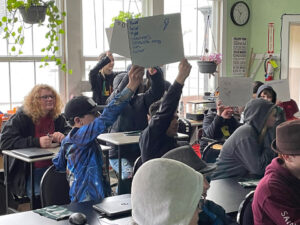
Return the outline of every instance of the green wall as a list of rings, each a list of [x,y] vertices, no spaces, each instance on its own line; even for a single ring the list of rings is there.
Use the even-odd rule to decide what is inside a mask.
[[[250,54],[251,48],[253,48],[253,52],[257,54],[263,54],[267,52],[267,38],[268,32],[267,31],[268,23],[273,22],[275,30],[274,39],[274,48],[275,54],[280,54],[281,42],[280,38],[281,24],[281,16],[284,14],[300,14],[300,0],[244,0],[248,5],[250,9],[250,19],[248,23],[244,26],[240,27],[233,24],[230,17],[231,6],[239,0],[227,0],[227,50],[226,54],[227,60],[227,66],[226,70],[227,72],[226,76],[232,76],[232,37],[248,37],[248,58]],[[264,81],[264,73],[262,65],[254,80],[259,80]],[[251,71],[255,69],[257,64],[259,60],[255,60]],[[278,69],[275,74],[275,79],[279,79],[279,73],[280,69]]]

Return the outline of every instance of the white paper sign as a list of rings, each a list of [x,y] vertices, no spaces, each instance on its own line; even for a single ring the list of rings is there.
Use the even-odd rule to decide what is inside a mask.
[[[219,82],[219,97],[223,104],[223,105],[228,106],[245,106],[247,102],[251,99],[252,95],[252,85],[253,81],[251,78],[243,77],[220,77]]]
[[[105,28],[106,34],[106,36],[108,41],[109,47],[111,44],[111,40],[112,36],[113,28],[109,27],[111,28]]]
[[[162,15],[141,18],[137,19],[127,20],[127,30],[122,23],[115,25],[112,36],[111,47],[112,52],[131,58],[132,64],[147,67],[151,67],[174,62],[182,60],[184,57],[183,42],[181,24],[181,17],[179,13],[174,14]],[[127,55],[127,46],[129,46],[129,55]],[[129,38],[124,37],[127,32]]]
[[[128,39],[127,24],[123,22],[119,21],[115,21],[115,23],[113,29],[111,41],[110,46],[110,51],[126,57],[129,58],[130,58],[130,52]]]
[[[283,102],[285,101],[289,101],[290,100],[290,96],[289,81],[288,79],[285,79],[281,80],[275,80],[267,82],[264,84],[271,86],[273,88],[277,95],[277,100],[279,100]]]

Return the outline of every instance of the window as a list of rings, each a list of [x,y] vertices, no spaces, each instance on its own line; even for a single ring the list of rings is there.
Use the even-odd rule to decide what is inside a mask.
[[[192,0],[188,1],[178,0],[164,0],[164,14],[175,13],[181,12],[181,18],[183,37],[185,55],[191,64],[192,68],[189,78],[186,82],[183,90],[184,102],[199,98],[197,97],[207,91],[213,92],[215,88],[214,82],[215,82],[214,78],[207,74],[201,74],[198,69],[197,60],[204,52],[204,39],[207,15],[210,15],[210,24],[212,24],[213,13],[214,9],[217,5],[214,1]],[[171,82],[173,82],[178,72],[178,63],[174,63],[166,66],[166,79]],[[212,32],[213,28],[209,29],[208,45],[210,50],[217,51],[214,41],[215,37],[212,37]]]
[[[41,63],[40,60],[44,53],[40,52],[41,48],[46,45],[44,36],[46,32],[44,26],[33,25],[28,25],[25,30],[25,42],[23,48],[22,47],[23,54],[18,56],[8,52],[12,45],[5,39],[0,38],[0,60],[1,82],[0,111],[5,112],[14,107],[22,105],[24,98],[36,84],[45,83],[51,85],[57,90],[59,90],[58,72],[58,68],[55,64],[50,62],[50,66],[44,68],[40,68]],[[0,6],[3,6],[4,0],[0,0]],[[0,29],[0,36],[2,31]],[[1,12],[3,15],[3,10]],[[45,24],[47,19],[46,17]]]
[[[105,29],[109,27],[112,22],[112,18],[118,15],[120,11],[128,11],[132,12],[136,14],[141,12],[142,8],[142,4],[141,0],[83,0],[82,4],[83,34],[83,56],[85,63],[85,80],[88,80],[88,74],[90,70],[96,65],[98,56],[103,52],[109,49],[109,45],[107,39]],[[124,71],[131,62],[130,60],[125,58],[121,56],[115,56],[115,62],[114,71]]]

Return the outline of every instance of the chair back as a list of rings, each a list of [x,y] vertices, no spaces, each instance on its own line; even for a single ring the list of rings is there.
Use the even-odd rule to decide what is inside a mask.
[[[214,149],[213,146],[217,144],[222,144],[225,142],[222,140],[218,140],[220,141],[214,141],[207,145],[204,149],[202,155],[202,160],[203,160],[208,163],[215,163],[219,155],[221,150],[219,149]]]
[[[142,164],[142,159],[140,155],[135,161],[134,163],[133,170],[133,176],[134,176],[138,169]]]
[[[254,225],[254,222],[252,208],[252,204],[254,193],[254,191],[252,191],[245,197],[244,201],[240,204],[237,216],[237,222],[241,225]]]
[[[51,165],[46,171],[43,176],[41,180],[40,187],[40,191],[41,201],[42,207],[44,207],[52,205],[62,205],[70,203],[69,190],[69,186],[68,182],[66,178],[66,172],[57,171],[54,165]]]
[[[187,134],[189,136],[188,141],[190,141],[192,133],[192,128],[191,124],[188,120],[183,118],[179,118],[178,123],[179,121],[178,128],[178,132],[180,133]]]

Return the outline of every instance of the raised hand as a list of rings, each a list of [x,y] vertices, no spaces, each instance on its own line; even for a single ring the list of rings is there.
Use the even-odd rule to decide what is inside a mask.
[[[186,79],[189,75],[192,67],[187,60],[188,59],[183,59],[180,63],[178,68],[179,70],[179,72],[176,78],[176,81],[181,84],[183,85]]]
[[[127,86],[127,87],[133,91],[135,91],[139,86],[142,83],[143,79],[144,71],[144,67],[140,67],[140,66],[133,65],[130,70],[128,75],[129,77],[129,82]]]

